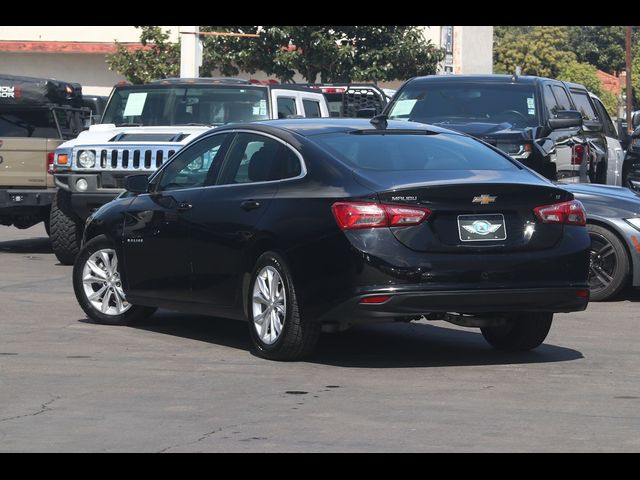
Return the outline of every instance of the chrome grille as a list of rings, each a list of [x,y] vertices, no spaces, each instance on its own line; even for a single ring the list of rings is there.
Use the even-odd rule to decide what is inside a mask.
[[[96,153],[96,165],[90,169],[83,169],[74,163],[75,168],[85,170],[108,171],[154,171],[158,168],[177,151],[183,146],[181,145],[159,146],[150,146],[146,147],[136,146],[123,146],[119,145],[117,148],[110,146],[90,147],[86,146],[80,147],[74,152],[74,159],[80,150],[94,150]]]

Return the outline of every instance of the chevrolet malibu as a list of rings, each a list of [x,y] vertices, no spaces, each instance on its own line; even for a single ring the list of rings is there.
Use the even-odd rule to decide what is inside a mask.
[[[151,176],[129,176],[126,194],[104,206],[88,219],[82,249],[73,268],[73,284],[79,304],[90,318],[99,323],[130,324],[162,308],[247,321],[254,351],[265,359],[297,360],[311,353],[321,331],[338,331],[355,324],[384,321],[443,320],[462,326],[479,328],[486,341],[498,350],[528,350],[539,346],[547,336],[555,312],[581,311],[587,307],[590,242],[583,207],[570,192],[557,187],[498,150],[464,134],[426,125],[356,119],[294,119],[241,124],[213,129],[191,142]]]

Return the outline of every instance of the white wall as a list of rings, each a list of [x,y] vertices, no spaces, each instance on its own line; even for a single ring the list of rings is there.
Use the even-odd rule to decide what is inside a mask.
[[[108,95],[114,85],[125,78],[109,70],[103,54],[67,54],[45,53],[12,53],[0,52],[0,73],[50,78],[79,83],[83,86],[83,94]]]

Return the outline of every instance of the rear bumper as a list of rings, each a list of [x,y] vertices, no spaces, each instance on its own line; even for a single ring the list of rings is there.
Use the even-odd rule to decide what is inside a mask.
[[[0,189],[0,215],[16,213],[20,213],[26,210],[35,210],[50,206],[56,193],[56,189]]]
[[[350,299],[340,304],[324,315],[319,320],[324,322],[328,321],[340,323],[365,323],[389,320],[400,317],[415,317],[432,313],[452,312],[470,314],[516,312],[572,312],[585,310],[588,304],[588,284],[581,287],[559,288],[502,289],[482,290],[422,291],[419,290],[405,291],[394,289],[377,289]],[[379,304],[364,304],[360,302],[365,298],[380,295],[390,295],[389,300]]]

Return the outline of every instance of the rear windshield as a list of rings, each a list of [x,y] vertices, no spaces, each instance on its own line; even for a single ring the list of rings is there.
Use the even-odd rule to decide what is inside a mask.
[[[433,170],[514,170],[518,168],[511,160],[472,138],[448,134],[427,135],[421,134],[358,134],[333,133],[314,136],[314,140],[348,165],[357,169],[386,171]]]
[[[22,109],[18,108],[10,109],[5,108],[0,113],[0,137],[19,137],[42,138],[60,138],[60,134],[54,118],[54,112],[47,108],[35,109]]]
[[[481,122],[500,123],[507,122],[519,127],[532,127],[538,125],[534,85],[520,85],[508,83],[500,84],[480,83],[476,84],[456,83],[445,84],[429,83],[419,83],[405,87],[390,109],[389,118],[435,124],[442,123]]]

